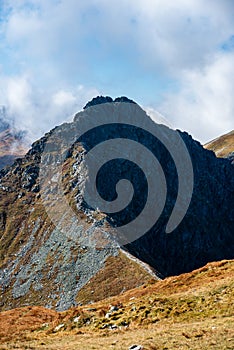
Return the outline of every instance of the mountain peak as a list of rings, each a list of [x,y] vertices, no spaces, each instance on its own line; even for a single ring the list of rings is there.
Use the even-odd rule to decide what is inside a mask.
[[[108,96],[101,96],[103,95],[95,97],[84,106],[84,110],[92,106],[94,106],[100,104],[107,103],[122,102],[135,103],[133,104],[137,103],[125,96],[118,97],[114,100],[112,97]]]

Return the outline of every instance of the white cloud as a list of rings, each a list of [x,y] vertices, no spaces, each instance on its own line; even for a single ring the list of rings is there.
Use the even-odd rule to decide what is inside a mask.
[[[107,0],[90,0],[86,2],[72,0],[50,1],[22,1],[15,4],[15,1],[8,1],[13,9],[8,19],[6,27],[6,37],[10,44],[17,45],[19,49],[31,56],[38,56],[42,59],[54,59],[56,65],[68,64],[69,59],[72,63],[84,64],[90,53],[97,55],[96,49],[102,57],[109,54],[115,47],[131,55],[131,49],[134,58],[139,61],[141,65],[151,69],[160,67],[172,74],[181,69],[199,66],[212,59],[212,54],[217,47],[233,33],[233,12],[234,6],[231,1],[208,0],[205,2],[201,0],[178,0],[174,2],[170,0],[121,0],[114,2]],[[55,54],[61,55],[56,61]],[[35,6],[22,6],[30,3]]]
[[[163,115],[153,108],[152,107],[142,106],[143,110],[145,110],[147,114],[154,122],[158,124],[162,124],[167,126],[172,129],[174,129],[174,126],[166,119],[164,115]]]
[[[80,108],[99,91],[119,95],[119,91],[128,91],[128,95],[145,105],[151,104],[154,108],[159,107],[153,103],[154,94],[161,94],[164,90],[164,101],[160,106],[160,112],[165,113],[168,120],[177,127],[188,130],[197,138],[203,141],[216,136],[232,127],[233,113],[233,93],[234,79],[230,77],[233,72],[233,55],[220,49],[221,45],[234,33],[233,19],[234,11],[234,2],[230,0],[176,0],[120,0],[116,2],[108,0],[91,0],[87,1],[67,0],[4,0],[5,21],[0,22],[0,47],[9,57],[10,62],[0,62],[1,71],[5,78],[5,85],[0,81],[0,90],[8,86],[0,98],[1,104],[4,94],[10,110],[15,115],[17,122],[30,128],[33,135],[38,135],[52,127]],[[164,82],[173,81],[174,88],[169,87],[161,91],[157,80]]]
[[[65,105],[72,104],[76,101],[76,97],[74,96],[72,92],[68,91],[65,91],[61,90],[57,92],[52,96],[52,102],[56,105],[60,107]]]
[[[180,92],[166,95],[164,101],[160,107],[160,111],[170,118],[175,126],[184,130],[188,130],[196,138],[205,142],[233,129],[234,121],[234,86],[233,82],[234,72],[234,53],[218,54],[213,63],[210,65],[198,70],[189,70],[182,73],[181,80],[182,87]]]
[[[28,80],[26,76],[22,76],[20,77],[5,79],[5,90],[7,102],[7,106],[9,106],[11,114],[19,113],[23,113],[29,106],[30,108],[31,100],[31,88]]]

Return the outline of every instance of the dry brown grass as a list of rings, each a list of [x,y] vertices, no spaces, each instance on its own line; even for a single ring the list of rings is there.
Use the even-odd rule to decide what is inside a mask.
[[[77,331],[60,333],[49,336],[45,336],[30,334],[24,335],[22,338],[9,343],[0,345],[0,349],[43,349],[48,350],[52,349],[61,350],[101,350],[105,349],[122,350],[127,350],[132,344],[140,344],[144,346],[144,350],[156,350],[177,349],[181,350],[188,349],[198,350],[219,349],[233,349],[234,344],[233,340],[232,319],[221,320],[215,319],[201,322],[191,323],[175,324],[167,322],[163,322],[157,326],[153,325],[146,328],[141,327],[125,329],[116,331],[103,331],[98,333]]]
[[[136,262],[132,261],[121,252],[118,256],[112,257],[114,256],[109,257],[106,261],[104,268],[102,269],[78,292],[77,299],[78,302],[86,303],[92,301],[97,301],[123,293],[125,291],[132,289],[145,283],[151,278],[148,272],[138,264]]]

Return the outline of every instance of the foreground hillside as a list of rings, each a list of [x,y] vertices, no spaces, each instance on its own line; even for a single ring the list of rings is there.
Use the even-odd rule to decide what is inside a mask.
[[[127,350],[132,344],[141,344],[144,350],[169,349],[234,349],[234,332],[233,328],[234,316],[234,260],[211,263],[195,271],[175,277],[171,277],[162,281],[149,283],[118,296],[93,304],[71,309],[61,313],[40,307],[28,307],[2,312],[0,316],[0,334],[1,342],[0,349],[80,349],[84,350],[97,349],[106,349]]]

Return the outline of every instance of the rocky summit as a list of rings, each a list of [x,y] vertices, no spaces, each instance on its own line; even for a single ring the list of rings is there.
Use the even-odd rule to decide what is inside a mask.
[[[1,262],[0,281],[1,294],[0,305],[2,310],[29,305],[38,305],[59,310],[64,310],[80,304],[93,302],[141,285],[150,279],[161,279],[165,277],[191,271],[202,266],[211,261],[234,258],[234,214],[233,202],[234,188],[233,166],[229,159],[217,158],[213,151],[205,150],[201,144],[186,133],[172,130],[161,124],[155,124],[138,105],[124,97],[114,100],[102,97],[88,103],[83,111],[77,114],[72,122],[60,125],[35,142],[27,154],[21,159],[17,159],[12,166],[0,171],[0,258]],[[115,139],[131,140],[133,144],[140,143],[158,160],[157,167],[163,169],[167,190],[164,208],[155,223],[142,235],[128,241],[123,246],[115,230],[127,225],[140,215],[147,205],[150,189],[147,189],[147,178],[138,165],[129,160],[133,150],[123,149],[123,155],[108,160],[98,171],[96,183],[100,196],[108,202],[117,202],[116,184],[123,178],[132,184],[133,194],[125,209],[113,212],[102,211],[97,207],[90,206],[86,200],[85,193],[92,175],[88,165],[87,156],[92,149],[103,143]],[[188,209],[171,233],[167,233],[167,225],[180,193],[181,209],[188,200],[189,190],[189,179],[183,183],[185,187],[181,194],[180,172],[174,161],[181,156],[174,142],[172,155],[161,139],[174,141],[179,136],[186,148],[193,168],[193,189]],[[103,106],[102,115],[119,115],[119,121],[123,116],[123,110],[135,111],[130,123],[108,123],[92,128],[92,117],[96,122],[100,117],[100,102]],[[149,131],[134,124],[134,118],[139,115],[143,120],[143,125],[151,125],[160,138],[151,135]],[[151,203],[151,210],[158,210],[157,195]],[[89,127],[80,134],[84,120]],[[160,175],[151,172],[152,179]],[[151,163],[146,160],[146,166],[150,169]]]

